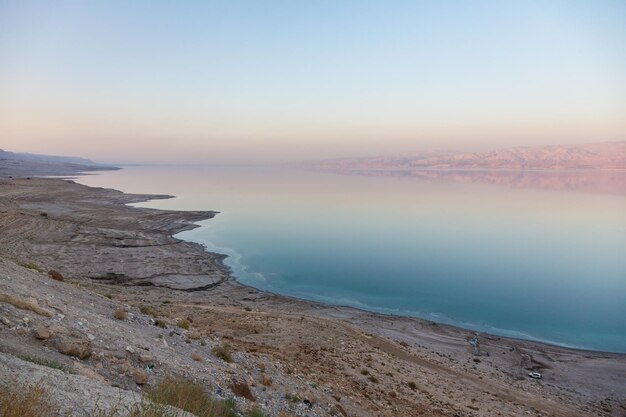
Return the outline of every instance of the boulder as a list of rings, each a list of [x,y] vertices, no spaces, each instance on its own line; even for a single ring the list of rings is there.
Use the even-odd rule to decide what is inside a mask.
[[[40,327],[36,329],[35,328],[34,333],[35,337],[40,340],[47,340],[51,338],[53,334],[52,333],[48,328],[42,327]]]

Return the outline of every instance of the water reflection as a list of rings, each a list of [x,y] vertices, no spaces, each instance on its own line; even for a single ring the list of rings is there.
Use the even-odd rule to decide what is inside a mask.
[[[421,170],[327,170],[336,174],[353,175],[401,177],[411,177],[423,180],[437,182],[451,182],[468,183],[479,182],[514,188],[523,188],[544,189],[556,191],[579,191],[588,193],[611,194],[626,194],[626,170],[544,171],[522,170],[445,170],[423,169]]]

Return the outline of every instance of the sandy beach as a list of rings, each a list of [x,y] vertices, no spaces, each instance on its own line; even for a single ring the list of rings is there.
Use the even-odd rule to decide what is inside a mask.
[[[79,370],[80,377],[126,392],[140,392],[135,370],[143,368],[142,347],[157,367],[148,377],[148,385],[170,374],[198,379],[215,395],[229,396],[234,381],[247,381],[254,398],[237,397],[243,408],[258,403],[269,415],[350,416],[626,416],[626,354],[583,351],[473,332],[414,318],[381,315],[352,308],[326,305],[262,292],[237,283],[222,264],[223,255],[206,252],[201,245],[177,240],[173,235],[217,214],[211,211],[173,211],[131,207],[127,204],[168,196],[127,194],[109,189],[92,188],[64,179],[0,178],[0,293],[32,299],[53,313],[47,316],[1,301],[0,346],[0,370],[19,374],[20,360],[7,357],[42,356],[60,361]],[[87,338],[93,353],[84,359],[70,359],[45,339],[36,337],[37,329],[61,326]],[[233,364],[217,359],[210,348],[226,341],[236,355]],[[121,322],[112,318],[112,312],[121,305],[131,313],[131,320]],[[53,269],[66,277],[64,282],[50,280],[47,273]],[[175,326],[184,318],[192,324],[189,330]],[[529,379],[530,371],[541,372],[542,380]],[[88,331],[76,322],[91,322]],[[189,359],[195,353],[202,356],[202,361]],[[158,318],[164,327],[154,326]]]

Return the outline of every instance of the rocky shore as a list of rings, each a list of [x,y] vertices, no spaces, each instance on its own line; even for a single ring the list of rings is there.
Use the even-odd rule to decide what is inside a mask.
[[[61,179],[11,178],[7,169],[0,178],[0,386],[43,383],[62,407],[61,415],[87,415],[97,407],[109,408],[140,401],[144,392],[167,377],[175,376],[196,381],[214,398],[234,398],[239,410],[257,409],[269,416],[622,416],[626,415],[626,355],[575,350],[482,334],[412,318],[388,316],[342,307],[330,306],[261,292],[236,283],[222,264],[223,255],[206,252],[201,246],[171,236],[217,214],[210,211],[172,211],[131,207],[127,204],[166,196],[125,194],[115,190],[92,188]],[[528,378],[531,371],[540,372],[542,380]]]

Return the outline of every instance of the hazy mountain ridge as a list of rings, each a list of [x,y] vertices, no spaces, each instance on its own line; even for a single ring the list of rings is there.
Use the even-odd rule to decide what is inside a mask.
[[[48,155],[25,153],[19,153],[11,152],[0,149],[0,159],[10,160],[31,161],[53,163],[64,163],[84,165],[100,165],[93,161],[85,158],[68,156]]]
[[[5,151],[0,148],[0,177],[12,176],[19,177],[41,176],[60,175],[58,176],[73,175],[92,171],[115,170],[120,168],[110,166],[102,165],[88,159],[77,157],[43,155],[24,153],[17,153]]]
[[[320,161],[311,165],[317,168],[345,170],[409,170],[430,169],[489,170],[556,170],[589,169],[626,169],[626,141],[573,145],[566,145],[531,147],[517,147],[481,152],[454,152],[450,151],[432,152],[412,156],[400,157],[346,158]]]

